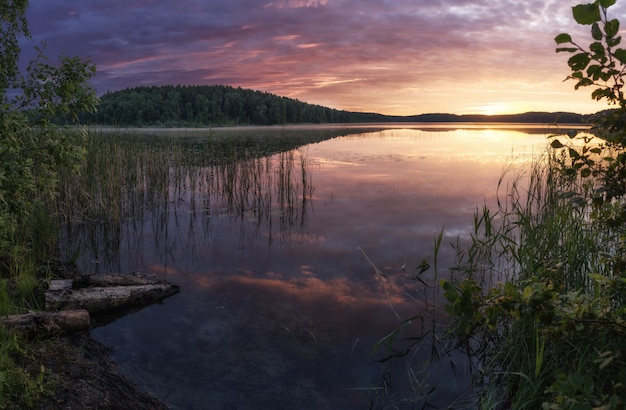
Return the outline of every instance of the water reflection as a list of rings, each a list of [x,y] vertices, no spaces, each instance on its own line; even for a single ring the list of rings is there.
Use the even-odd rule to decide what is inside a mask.
[[[181,294],[94,331],[95,337],[114,347],[114,358],[138,383],[175,408],[360,408],[396,403],[448,405],[466,395],[468,374],[460,355],[446,354],[432,343],[432,328],[440,326],[444,314],[432,308],[435,295],[426,291],[423,285],[436,283],[431,269],[414,281],[415,267],[432,256],[434,238],[445,227],[444,244],[471,230],[474,210],[483,203],[495,204],[497,181],[508,164],[525,162],[546,145],[546,133],[529,134],[520,131],[483,129],[425,130],[398,128],[351,134],[258,156],[238,149],[224,161],[207,161],[200,138],[194,146],[200,162],[187,152],[179,157],[175,138],[159,160],[141,162],[155,165],[138,170],[138,153],[126,162],[134,175],[116,185],[125,192],[118,223],[69,224],[66,233],[68,248],[87,251],[81,267],[86,271],[152,271],[181,285]],[[420,313],[424,319],[414,321],[411,334],[424,336],[424,343],[411,352],[407,362],[376,363],[371,353],[376,342],[405,319]],[[453,258],[453,250],[445,246],[440,255],[442,267]]]

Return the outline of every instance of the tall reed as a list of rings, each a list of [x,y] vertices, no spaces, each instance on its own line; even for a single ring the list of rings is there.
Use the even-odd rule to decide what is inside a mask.
[[[241,224],[243,235],[256,235],[262,226],[269,227],[269,237],[274,239],[276,230],[286,239],[290,229],[306,220],[307,200],[314,191],[304,152],[292,149],[272,154],[272,149],[260,144],[252,144],[249,140],[232,137],[228,140],[206,136],[192,137],[154,136],[96,133],[89,136],[87,143],[87,155],[80,175],[65,174],[61,181],[61,194],[57,214],[62,221],[63,246],[77,256],[114,260],[123,239],[141,231],[140,227],[149,222],[156,243],[164,243],[170,223],[180,230],[182,217],[192,215],[187,235],[195,235],[194,221],[202,220],[204,229],[209,231],[214,220],[226,218],[231,222]],[[191,242],[199,238],[189,236]]]
[[[495,213],[485,207],[476,213],[470,245],[456,244],[458,258],[452,279],[441,282],[448,303],[446,307],[451,316],[451,333],[457,346],[462,346],[474,362],[479,393],[472,406],[488,409],[570,408],[577,403],[586,408],[624,403],[624,393],[618,391],[621,382],[620,369],[626,364],[621,352],[621,341],[626,334],[622,310],[623,290],[615,281],[607,255],[612,253],[622,234],[619,229],[609,229],[590,216],[595,212],[591,203],[582,199],[594,190],[594,183],[561,171],[561,153],[552,150],[525,170],[515,171],[512,178],[501,178],[499,207]]]

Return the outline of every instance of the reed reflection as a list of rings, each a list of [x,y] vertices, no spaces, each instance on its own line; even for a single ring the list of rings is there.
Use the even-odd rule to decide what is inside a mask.
[[[210,151],[211,159],[204,150],[211,151],[215,147],[196,144],[191,151],[175,140],[146,142],[139,139],[127,137],[95,137],[90,140],[89,153],[80,176],[66,176],[59,213],[62,217],[61,249],[79,255],[81,272],[93,272],[143,268],[145,257],[166,267],[177,258],[192,258],[202,248],[211,247],[220,229],[227,225],[231,231],[237,231],[238,248],[243,250],[263,234],[271,245],[276,239],[280,242],[297,241],[306,224],[314,187],[305,151],[294,149],[263,157],[257,149],[228,150],[218,155]],[[141,260],[133,263],[125,259],[130,255]]]

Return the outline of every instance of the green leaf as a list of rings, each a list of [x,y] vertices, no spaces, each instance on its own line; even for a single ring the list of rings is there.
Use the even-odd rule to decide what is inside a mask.
[[[588,78],[582,78],[584,79],[580,79],[578,83],[575,86],[576,91],[578,88],[583,87],[589,86],[594,84],[592,80]]]
[[[566,33],[561,33],[555,37],[555,41],[557,44],[570,43],[572,42],[572,39],[570,35]]]
[[[595,154],[599,154],[603,151],[599,148],[593,148],[589,150],[591,151],[590,152]]]
[[[599,0],[599,4],[604,8],[608,8],[615,4],[616,2],[616,0]]]
[[[596,64],[592,65],[590,65],[587,69],[587,75],[588,77],[592,77],[594,81],[598,80],[601,74],[601,66]]]
[[[578,49],[573,47],[560,47],[562,48],[557,48],[556,50],[557,54],[559,52],[574,52],[578,51]]]
[[[591,33],[594,40],[600,40],[603,38],[603,34],[597,22],[594,22],[592,25]],[[606,30],[606,26],[605,24],[605,28]]]
[[[610,38],[614,37],[619,31],[620,22],[616,19],[614,19],[609,21],[605,24],[604,29],[605,32],[607,37]]]
[[[572,9],[574,18],[577,23],[583,25],[588,25],[592,24],[601,20],[600,9],[598,3],[592,3],[588,4],[581,4],[573,7]]]
[[[605,49],[603,45],[599,42],[595,42],[590,45],[590,50],[594,53],[593,57],[594,59],[598,59],[602,58],[605,54]]]
[[[568,65],[570,66],[572,70],[577,71],[584,69],[589,63],[591,59],[587,53],[583,52],[575,55],[571,57],[568,61]]]
[[[614,55],[622,64],[626,64],[626,50],[619,48],[621,49],[617,49],[614,51]]]
[[[611,93],[609,89],[603,89],[597,89],[592,92],[592,98],[596,100],[599,100],[603,98],[610,98],[612,94]]]
[[[590,176],[591,174],[591,170],[588,168],[586,168],[581,170],[581,176],[582,178],[586,178]]]
[[[621,35],[620,37],[610,38],[612,39],[607,39],[607,45],[610,47],[614,47],[620,44],[621,42]]]
[[[600,74],[600,78],[604,81],[609,81],[610,77],[611,77],[611,73],[605,72],[601,72]]]
[[[550,144],[552,148],[558,149],[564,147],[564,145],[557,139],[553,140]]]

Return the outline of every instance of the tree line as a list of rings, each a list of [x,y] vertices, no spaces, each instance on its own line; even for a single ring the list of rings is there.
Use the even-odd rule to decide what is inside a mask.
[[[210,126],[246,124],[253,125],[266,125],[300,123],[330,123],[382,121],[383,116],[378,114],[348,112],[302,102],[296,99],[281,97],[266,92],[221,85],[189,86],[180,85],[174,86],[144,86],[125,89],[113,92],[108,92],[102,96],[96,113],[83,115],[82,119],[85,123],[120,126]]]
[[[373,113],[353,112],[334,109],[268,93],[244,88],[221,85],[186,86],[182,85],[140,86],[106,93],[101,97],[97,112],[80,114],[81,122],[86,124],[129,127],[215,126],[234,125],[265,125],[311,123],[361,123],[384,122],[510,122],[533,123],[581,123],[587,121],[587,116],[573,113],[559,112],[554,113],[540,112],[494,116],[484,115],[426,114],[407,116],[392,116]],[[68,118],[58,117],[58,123],[68,123]]]

